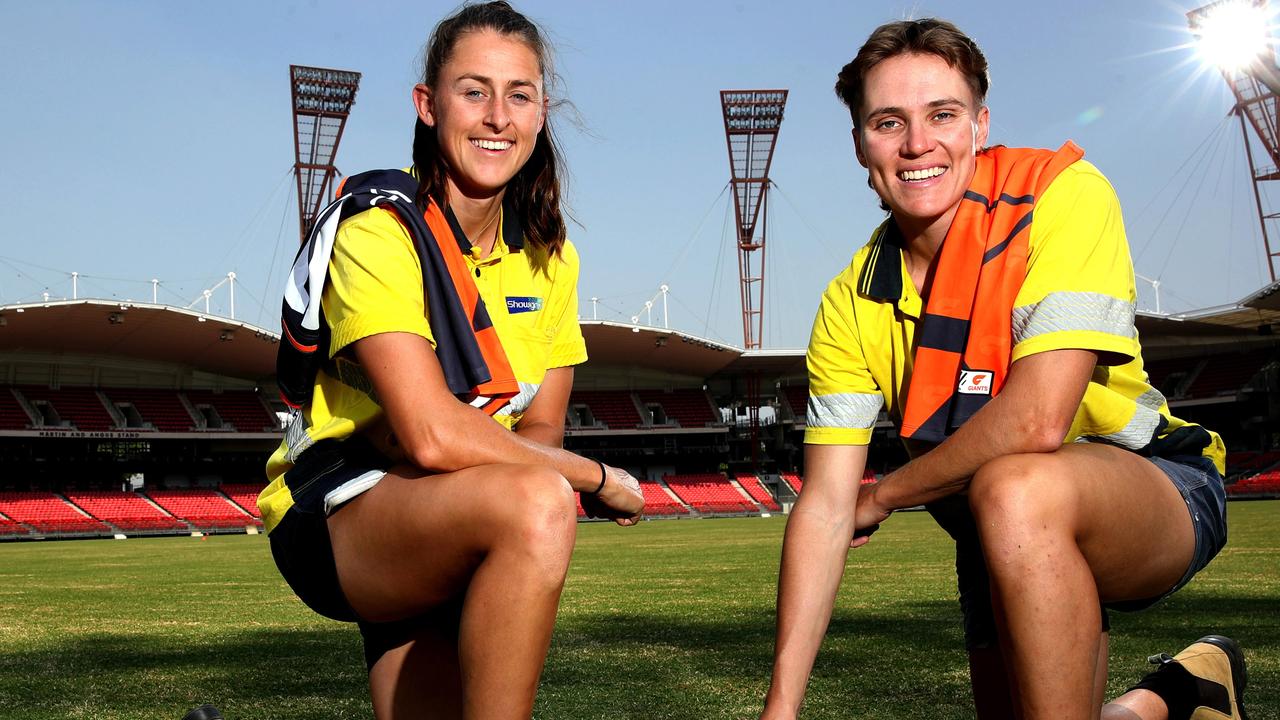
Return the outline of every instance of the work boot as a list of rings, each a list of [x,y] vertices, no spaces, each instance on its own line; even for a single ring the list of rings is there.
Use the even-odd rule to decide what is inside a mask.
[[[1146,689],[1162,697],[1168,707],[1170,720],[1248,720],[1243,703],[1243,693],[1248,680],[1243,652],[1235,641],[1223,636],[1209,635],[1200,639],[1173,657],[1163,653],[1149,658],[1150,663],[1160,666],[1131,689]]]

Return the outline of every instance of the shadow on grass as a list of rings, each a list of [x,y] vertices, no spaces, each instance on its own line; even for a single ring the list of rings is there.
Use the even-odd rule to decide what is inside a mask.
[[[358,636],[353,627],[334,624],[294,629],[245,629],[218,637],[200,635],[186,641],[175,632],[138,633],[136,628],[88,633],[26,649],[0,651],[0,716],[19,718],[177,718],[200,701],[217,703],[232,720],[279,717],[336,718],[368,717],[367,690]],[[537,715],[548,718],[744,718],[757,711],[767,685],[773,644],[773,614],[771,608],[750,612],[685,614],[675,617],[646,613],[595,613],[561,618],[541,686]],[[957,606],[952,600],[888,602],[867,611],[842,609],[833,617],[811,685],[805,718],[960,718],[972,716]],[[1189,594],[1140,615],[1113,615],[1113,653],[1130,655],[1112,666],[1134,669],[1112,683],[1124,686],[1143,671],[1141,656],[1162,650],[1173,652],[1206,631],[1236,635],[1250,652],[1252,713],[1256,720],[1273,717],[1280,700],[1280,650],[1274,597],[1221,597]]]

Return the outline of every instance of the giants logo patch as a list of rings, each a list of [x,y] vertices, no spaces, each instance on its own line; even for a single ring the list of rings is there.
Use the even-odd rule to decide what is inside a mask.
[[[992,383],[992,372],[983,370],[961,370],[957,391],[964,394],[991,395]]]
[[[543,305],[543,299],[539,297],[523,297],[507,296],[506,303],[509,314],[513,314],[538,311],[542,309]]]

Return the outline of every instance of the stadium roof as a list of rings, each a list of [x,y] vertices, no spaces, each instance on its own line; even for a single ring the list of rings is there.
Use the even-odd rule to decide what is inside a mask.
[[[166,305],[99,300],[66,300],[37,303],[0,306],[0,355],[25,352],[113,356],[169,363],[215,374],[261,382],[274,375],[278,335],[247,323]]]

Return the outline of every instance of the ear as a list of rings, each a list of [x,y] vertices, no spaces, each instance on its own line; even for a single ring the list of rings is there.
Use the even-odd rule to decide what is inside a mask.
[[[977,114],[977,118],[974,127],[974,154],[987,146],[987,142],[989,134],[989,109],[984,105]]]
[[[865,168],[867,167],[867,161],[861,145],[861,135],[858,127],[854,127],[851,132],[854,143],[855,155],[860,165]]]
[[[412,93],[412,101],[419,118],[424,124],[430,127],[435,127],[435,121],[433,107],[433,97],[431,89],[424,84],[421,83],[414,86]]]

